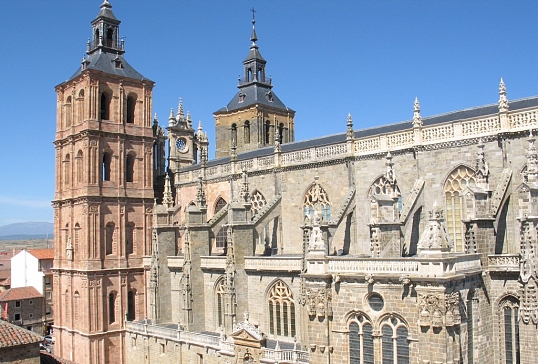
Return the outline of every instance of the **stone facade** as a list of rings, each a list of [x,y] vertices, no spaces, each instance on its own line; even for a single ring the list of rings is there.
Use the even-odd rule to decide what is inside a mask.
[[[129,363],[308,363],[533,363],[536,355],[537,288],[538,159],[533,132],[537,127],[538,97],[509,101],[501,79],[498,103],[422,119],[418,99],[414,102],[411,121],[365,130],[354,130],[351,114],[342,124],[342,133],[301,142],[283,139],[275,123],[264,131],[275,135],[272,143],[241,144],[248,129],[251,142],[261,135],[254,127],[238,132],[239,120],[266,120],[254,109],[233,106],[249,100],[257,86],[272,90],[265,77],[265,63],[256,46],[257,37],[254,28],[249,56],[244,63],[246,78],[229,106],[216,112],[217,159],[207,159],[207,137],[200,126],[196,131],[180,105],[168,120],[169,168],[166,174],[162,165],[164,132],[156,123],[150,128],[151,82],[114,77],[114,72],[92,74],[92,47],[79,75],[56,88],[59,94],[57,148],[56,234],[55,281],[56,302],[66,303],[57,326],[61,356],[73,355],[75,343],[79,362],[114,361]],[[65,116],[66,97],[77,95],[79,84],[90,98],[82,103],[88,119]],[[136,110],[143,116],[131,126],[122,103],[131,92],[137,94]],[[106,0],[93,27],[108,20],[113,37],[117,24]],[[83,154],[82,183],[68,156],[74,155],[81,145]],[[135,183],[121,179],[129,173],[129,150],[136,155]],[[113,96],[110,110],[102,110],[109,89]],[[295,113],[286,107],[272,109],[273,113],[289,111],[290,123]],[[264,93],[267,102],[276,102],[276,95]],[[111,165],[110,180],[103,176]],[[68,122],[81,119],[80,127]]]

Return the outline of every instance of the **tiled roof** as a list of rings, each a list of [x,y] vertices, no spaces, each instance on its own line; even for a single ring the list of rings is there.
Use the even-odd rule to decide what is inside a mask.
[[[34,287],[28,286],[29,287],[24,287],[12,288],[0,293],[0,301],[5,301],[20,300],[24,299],[33,298],[43,297]]]
[[[45,259],[54,259],[54,250],[55,249],[52,248],[48,249],[34,249],[28,250],[29,253],[38,259],[42,260]]]
[[[30,344],[40,342],[43,338],[43,337],[33,332],[12,324],[2,320],[0,320],[0,347],[10,347],[20,345]]]

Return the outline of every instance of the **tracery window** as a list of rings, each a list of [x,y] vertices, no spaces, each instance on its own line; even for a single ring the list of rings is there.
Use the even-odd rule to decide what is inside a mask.
[[[504,331],[504,335],[500,338],[504,341],[501,346],[504,350],[505,364],[520,364],[519,331],[518,309],[519,307],[517,300],[511,297],[504,300],[500,303],[501,331]]]
[[[357,315],[352,318],[349,324],[349,346],[350,364],[374,364],[373,326],[363,315]]]
[[[410,364],[408,334],[408,329],[402,321],[396,317],[389,318],[381,324],[382,344],[382,364]]]
[[[331,216],[331,208],[329,200],[326,192],[318,183],[314,183],[306,193],[304,197],[303,206],[303,212],[304,216],[312,215],[316,210],[320,214],[323,220],[329,221]]]
[[[464,230],[462,220],[465,218],[464,213],[464,204],[462,192],[467,186],[474,187],[476,182],[474,176],[475,174],[473,170],[465,166],[460,166],[452,171],[446,180],[444,189],[445,193],[446,215],[446,222],[448,231],[454,241],[455,247],[455,251],[459,252],[463,251],[463,236]]]
[[[252,194],[250,198],[251,206],[254,216],[255,215],[266,205],[266,200],[262,193],[257,190],[255,190]]]
[[[269,319],[270,333],[274,335],[294,337],[296,333],[295,318],[295,307],[292,293],[289,287],[283,282],[279,280],[273,285],[269,291],[268,300]]]
[[[225,324],[224,323],[224,312],[225,314],[224,305],[225,305],[224,298],[225,289],[224,284],[225,280],[222,276],[222,278],[220,278],[216,285],[216,289],[215,293],[216,299],[216,311],[218,327],[220,327]]]
[[[217,214],[220,210],[226,206],[227,202],[221,197],[219,197],[215,204],[214,213],[215,214]]]

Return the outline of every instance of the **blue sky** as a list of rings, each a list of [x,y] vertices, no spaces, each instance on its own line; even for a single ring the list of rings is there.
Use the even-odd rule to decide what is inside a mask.
[[[164,126],[171,108],[177,109],[179,96],[196,124],[200,119],[212,142],[214,134],[213,112],[227,104],[236,92],[237,79],[250,46],[252,6],[256,8],[256,27],[260,52],[268,62],[266,71],[273,77],[274,91],[285,104],[297,112],[295,120],[296,141],[345,131],[347,114],[352,113],[355,129],[412,119],[414,97],[419,97],[423,117],[497,102],[500,76],[505,79],[509,100],[538,95],[538,1],[425,1],[345,1],[297,0],[248,1],[110,0],[116,17],[121,21],[120,35],[126,38],[126,59],[139,72],[156,83],[153,95],[153,109]],[[70,77],[79,67],[91,29],[90,23],[98,13],[102,0],[3,1],[0,16],[0,114],[2,129],[0,136],[0,225],[24,221],[53,221],[53,212],[49,202],[54,198],[55,86]]]

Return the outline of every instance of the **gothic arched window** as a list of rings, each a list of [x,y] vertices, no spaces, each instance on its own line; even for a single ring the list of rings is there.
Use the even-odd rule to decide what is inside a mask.
[[[243,138],[244,140],[244,144],[249,144],[250,142],[250,123],[248,120],[244,122],[244,130],[243,134],[244,134]]]
[[[270,121],[267,120],[265,123],[265,144],[267,145],[271,144],[271,126]]]
[[[273,285],[269,291],[268,300],[269,321],[270,331],[271,334],[281,336],[294,337],[296,333],[295,318],[295,307],[292,293],[289,287],[283,282],[279,280]]]
[[[111,292],[108,296],[108,302],[109,324],[115,323],[116,319],[116,294],[115,292]]]
[[[115,224],[113,222],[109,222],[106,224],[105,231],[105,255],[109,255],[113,253],[113,249],[115,228]]]
[[[103,120],[109,120],[110,112],[110,97],[104,92],[102,92],[100,98],[100,119]]]
[[[134,182],[134,172],[135,156],[132,154],[128,154],[126,159],[125,172],[125,178],[126,182]]]
[[[352,318],[349,324],[349,350],[350,364],[374,364],[374,351],[373,328],[371,323],[362,315],[357,315]]]
[[[451,172],[446,181],[444,186],[446,210],[446,222],[448,231],[454,241],[455,247],[455,251],[462,252],[463,250],[463,226],[462,219],[464,219],[464,208],[462,192],[467,186],[473,187],[475,184],[475,174],[473,170],[465,166],[460,166]]]
[[[84,95],[85,97],[84,89],[82,89],[79,92],[77,100],[76,98],[77,104],[77,109],[78,117],[77,119],[79,123],[83,120],[84,120],[85,115],[84,114]]]
[[[408,335],[408,330],[404,323],[396,317],[389,318],[381,324],[382,344],[382,364],[400,364],[404,363],[406,364],[410,363]]]
[[[218,281],[216,285],[215,295],[216,299],[216,312],[218,327],[220,327],[225,324],[224,323],[224,312],[225,314],[224,305],[225,305],[224,298],[225,289],[224,285],[225,281],[224,277],[223,277],[218,280]]]
[[[518,308],[519,308],[517,299],[510,297],[501,301],[500,305],[501,331],[505,335],[501,335],[501,339],[504,343],[500,346],[504,351],[505,364],[515,364],[520,363],[519,332]]]
[[[214,214],[217,214],[220,210],[226,206],[227,202],[221,197],[219,197],[215,203]]]
[[[329,200],[326,192],[318,183],[314,183],[306,193],[304,196],[303,207],[303,215],[305,216],[314,214],[314,210],[318,212],[324,221],[329,221],[331,216],[331,208]]]
[[[102,165],[102,175],[103,181],[110,181],[111,175],[110,177],[111,171],[111,159],[112,161],[111,153],[107,152],[103,152]]]
[[[135,121],[136,101],[136,95],[129,95],[127,98],[126,122],[129,123],[134,123]]]
[[[279,136],[279,143],[282,144],[284,140],[284,124],[280,122],[278,130]]]
[[[217,234],[215,242],[215,247],[218,248],[224,248],[226,247],[227,239],[227,228],[228,227],[224,226],[220,228]]]
[[[134,222],[129,222],[126,224],[125,241],[125,250],[126,255],[133,254],[134,248],[134,234],[135,226]]]
[[[136,316],[136,301],[135,303],[136,291],[134,290],[129,290],[128,293],[128,303],[127,308],[128,306],[127,315],[127,321],[131,321],[135,320]]]
[[[65,122],[66,127],[70,127],[72,124],[72,100],[71,96],[68,96],[65,103],[65,118],[66,124]]]
[[[76,182],[78,183],[82,183],[83,181],[83,154],[82,150],[80,150],[77,152],[76,161]]]
[[[75,291],[74,296],[74,321],[75,325],[77,324],[80,318],[80,295],[78,291]]]
[[[70,154],[66,154],[64,161],[64,183],[65,185],[69,185],[70,181],[71,167],[70,163],[71,157],[70,159]]]

